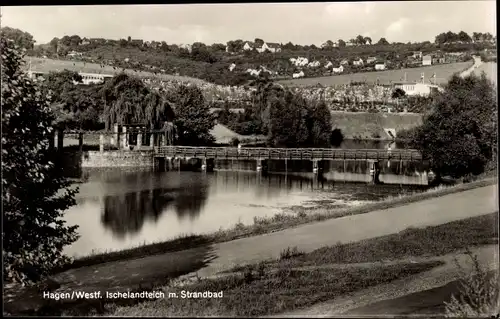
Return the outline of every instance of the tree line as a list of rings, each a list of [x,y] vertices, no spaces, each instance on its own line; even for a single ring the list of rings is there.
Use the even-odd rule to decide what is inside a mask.
[[[492,41],[497,39],[490,33],[473,32],[472,36],[463,31],[456,33],[450,31],[441,33],[435,37],[435,44],[447,44],[459,42],[467,43],[474,42],[479,42]]]

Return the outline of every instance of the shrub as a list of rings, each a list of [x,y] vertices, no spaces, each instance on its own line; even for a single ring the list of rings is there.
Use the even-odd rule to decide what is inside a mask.
[[[473,317],[486,317],[496,315],[500,309],[499,280],[498,271],[496,270],[490,273],[479,264],[477,256],[472,254],[469,250],[468,254],[473,263],[473,267],[472,271],[467,271],[455,260],[456,263],[461,273],[461,288],[457,298],[454,294],[449,303],[445,302],[446,317],[458,317],[462,318]]]
[[[342,133],[341,129],[336,128],[334,129],[333,129],[330,135],[330,143],[331,145],[336,147],[340,146],[344,139],[343,133]]]
[[[301,251],[300,252],[296,246],[292,248],[289,247],[280,252],[280,260],[284,260],[289,259],[300,256],[304,255],[305,253]]]

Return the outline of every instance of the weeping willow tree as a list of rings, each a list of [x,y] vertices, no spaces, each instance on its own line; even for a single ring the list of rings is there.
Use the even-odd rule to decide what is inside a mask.
[[[105,105],[104,106],[103,119],[108,130],[113,124],[123,125],[144,123],[150,130],[161,130],[165,132],[169,144],[172,144],[174,137],[174,126],[167,123],[172,123],[174,119],[174,113],[170,103],[167,99],[166,95],[161,91],[156,91],[149,88],[139,79],[122,73],[116,76],[103,87],[102,93]]]

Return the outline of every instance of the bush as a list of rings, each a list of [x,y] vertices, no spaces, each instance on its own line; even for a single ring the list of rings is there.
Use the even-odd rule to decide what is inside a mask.
[[[344,139],[343,133],[342,133],[341,129],[336,128],[331,131],[330,138],[330,143],[331,145],[336,147],[340,146]]]
[[[488,317],[497,314],[500,308],[499,281],[498,271],[496,270],[491,273],[479,265],[478,258],[469,251],[468,254],[473,263],[473,267],[472,271],[467,271],[456,261],[457,266],[461,273],[461,287],[458,296],[453,295],[449,303],[445,302],[446,317],[474,318],[481,317]]]

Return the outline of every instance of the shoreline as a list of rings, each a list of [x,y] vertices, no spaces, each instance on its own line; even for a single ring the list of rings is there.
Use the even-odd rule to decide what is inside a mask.
[[[123,250],[102,252],[75,258],[72,263],[53,270],[51,274],[57,274],[68,270],[106,263],[131,259],[136,259],[165,253],[174,252],[205,246],[212,244],[226,242],[242,238],[272,233],[306,224],[347,216],[367,213],[371,211],[391,208],[459,192],[497,184],[498,180],[495,176],[464,184],[463,183],[451,186],[439,186],[423,192],[395,197],[389,197],[383,200],[361,206],[351,207],[334,210],[322,207],[310,208],[301,208],[293,215],[280,213],[268,218],[254,218],[254,223],[250,225],[239,223],[228,229],[220,229],[215,232],[201,235],[191,234],[159,242],[147,244]]]

